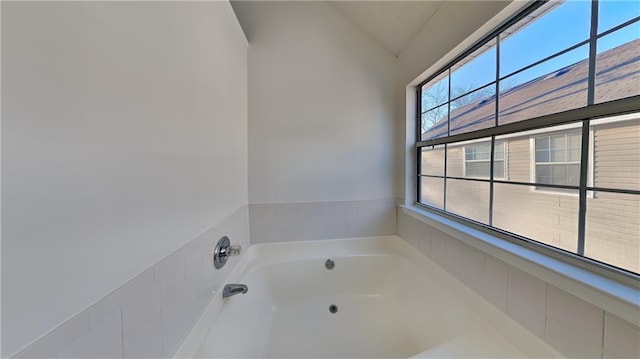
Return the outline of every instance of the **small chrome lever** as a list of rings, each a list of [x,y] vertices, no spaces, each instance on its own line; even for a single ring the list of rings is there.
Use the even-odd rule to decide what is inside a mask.
[[[242,250],[241,246],[237,245],[231,245],[228,236],[223,236],[218,242],[213,251],[213,258],[214,268],[218,269],[222,268],[226,263],[229,257],[234,256],[239,256]]]
[[[220,255],[229,257],[232,256],[236,256],[240,255],[242,250],[241,246],[237,245],[233,245],[225,248],[222,248]]]

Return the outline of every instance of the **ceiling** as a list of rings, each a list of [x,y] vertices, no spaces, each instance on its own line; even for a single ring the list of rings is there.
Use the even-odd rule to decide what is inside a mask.
[[[331,5],[355,23],[387,49],[394,54],[399,55],[423,26],[429,21],[444,1],[428,0],[430,1],[328,1]]]

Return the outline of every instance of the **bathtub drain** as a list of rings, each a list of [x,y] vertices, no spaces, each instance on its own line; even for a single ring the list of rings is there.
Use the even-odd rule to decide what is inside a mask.
[[[333,304],[329,306],[329,311],[334,314],[338,311],[338,309],[337,305]]]

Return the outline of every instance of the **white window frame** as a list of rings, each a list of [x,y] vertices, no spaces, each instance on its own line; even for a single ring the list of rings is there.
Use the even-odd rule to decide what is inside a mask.
[[[581,160],[574,161],[556,162],[551,161],[542,163],[537,162],[536,157],[536,140],[543,137],[561,134],[567,134],[576,130],[574,129],[555,130],[554,130],[530,136],[530,183],[537,183],[537,166],[540,164],[575,164],[580,166]],[[578,190],[569,192],[548,187],[544,187],[532,186],[532,190],[536,192],[555,194],[562,195],[578,196]],[[591,172],[587,175],[591,178]],[[582,136],[578,131],[580,139]],[[540,185],[544,185],[541,182]]]
[[[581,128],[581,123],[576,123],[554,127],[550,130],[549,128],[529,131],[517,135],[521,136],[529,136],[530,146],[529,152],[530,156],[529,183],[535,184],[530,186],[530,191],[531,191],[543,194],[578,197],[580,195],[576,189],[576,193],[554,190],[554,188],[547,187],[541,188],[536,185],[536,154],[535,139],[543,135],[565,132]],[[589,158],[587,180],[587,186],[593,186],[593,179],[594,175],[593,166],[593,156],[594,148],[589,148]],[[593,144],[594,135],[592,127],[589,134],[590,138],[590,143]],[[587,191],[587,198],[593,198],[593,191]]]

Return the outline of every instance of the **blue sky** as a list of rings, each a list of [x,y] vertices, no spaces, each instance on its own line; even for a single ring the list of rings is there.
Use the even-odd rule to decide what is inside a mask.
[[[540,18],[501,42],[500,47],[500,75],[505,76],[521,68],[588,39],[590,30],[591,2],[584,0],[573,0],[565,2]],[[451,74],[451,89],[467,89],[476,88],[495,80],[496,50],[492,48]],[[599,0],[598,34],[606,31],[622,23],[640,16],[640,1],[616,0]],[[588,57],[588,46],[586,45],[514,76],[506,81],[511,86],[522,83],[580,61]],[[640,21],[599,39],[597,47],[600,53],[640,37]]]

